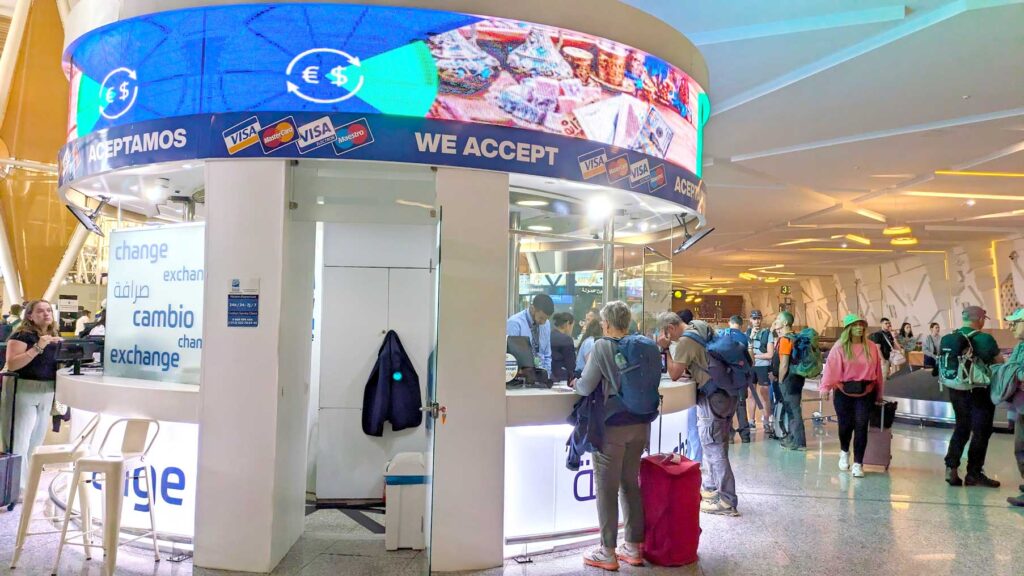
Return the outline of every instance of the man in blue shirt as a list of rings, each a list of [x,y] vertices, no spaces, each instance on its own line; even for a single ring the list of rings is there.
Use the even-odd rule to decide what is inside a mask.
[[[547,294],[537,294],[533,299],[529,308],[510,317],[507,322],[507,336],[524,336],[529,337],[537,367],[541,368],[550,373],[552,361],[551,342],[551,327],[547,320],[554,314],[554,305],[552,299]]]

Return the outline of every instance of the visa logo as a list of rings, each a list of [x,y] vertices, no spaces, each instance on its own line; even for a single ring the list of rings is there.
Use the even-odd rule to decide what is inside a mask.
[[[607,172],[607,157],[604,150],[602,149],[578,157],[581,173],[584,179],[589,179]]]
[[[224,131],[222,135],[229,154],[232,155],[253,145],[259,141],[259,133],[262,128],[257,118],[254,116]]]
[[[650,176],[649,164],[647,159],[644,159],[630,165],[630,184],[635,185],[647,181]]]
[[[305,153],[332,143],[337,139],[336,132],[330,117],[326,116],[303,125],[298,128],[299,138],[297,145],[300,153]]]

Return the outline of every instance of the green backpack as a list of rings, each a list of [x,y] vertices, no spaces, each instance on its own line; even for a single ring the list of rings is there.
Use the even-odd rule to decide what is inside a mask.
[[[814,329],[808,327],[800,331],[793,339],[793,350],[791,354],[792,369],[794,373],[805,378],[816,378],[821,375],[823,368],[823,358],[819,344],[819,335]]]
[[[941,340],[938,362],[938,377],[940,389],[944,387],[956,390],[968,391],[974,388],[984,388],[990,385],[992,376],[990,367],[975,358],[972,338],[981,331],[977,330],[965,335],[958,330],[944,336]]]

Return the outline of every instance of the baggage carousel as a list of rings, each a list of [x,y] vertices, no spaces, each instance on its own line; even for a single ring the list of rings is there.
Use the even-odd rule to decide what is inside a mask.
[[[906,423],[950,427],[955,423],[955,416],[948,398],[948,391],[940,388],[937,377],[932,376],[930,369],[913,370],[905,369],[888,380],[885,389],[885,399],[898,402],[897,411],[897,420]],[[998,430],[1010,430],[1007,414],[1007,404],[1002,404],[996,407],[994,426]]]

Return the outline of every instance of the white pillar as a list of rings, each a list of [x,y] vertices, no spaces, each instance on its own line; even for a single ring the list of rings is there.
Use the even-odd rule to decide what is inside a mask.
[[[508,177],[504,174],[441,168],[437,174],[437,196],[441,211],[441,246],[437,364],[437,401],[448,408],[447,423],[436,427],[433,478],[432,542],[432,570],[442,572],[496,567],[502,565],[503,531],[505,398],[504,371],[508,257]]]
[[[56,295],[58,290],[77,259],[90,233],[82,224],[78,224],[69,242],[68,247],[54,274],[48,287],[44,293],[43,299],[52,302]]]
[[[309,321],[312,316],[313,224],[288,222],[289,169],[285,161],[213,161],[206,164],[207,208],[203,362],[200,395],[200,425],[194,564],[201,567],[254,572],[270,572],[302,533],[305,484],[305,439],[310,340]],[[230,281],[259,279],[259,326],[255,328],[228,328],[226,307]]]

